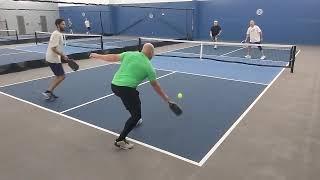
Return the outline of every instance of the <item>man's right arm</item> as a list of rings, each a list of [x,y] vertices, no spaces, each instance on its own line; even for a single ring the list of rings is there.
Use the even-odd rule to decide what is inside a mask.
[[[98,59],[109,62],[117,62],[121,60],[121,55],[119,54],[109,54],[103,55],[95,53],[91,53],[90,56],[90,58],[94,59]]]
[[[248,42],[250,34],[249,29],[249,27],[246,33],[245,43],[246,42]]]
[[[65,60],[69,59],[68,58],[65,54],[62,53],[64,52],[60,52],[57,48],[58,47],[53,47],[51,48],[53,52],[59,55]]]
[[[170,102],[170,98],[169,97],[164,91],[161,87],[157,80],[152,80],[154,81],[150,81],[150,83],[153,88],[156,92],[164,101],[168,103]]]

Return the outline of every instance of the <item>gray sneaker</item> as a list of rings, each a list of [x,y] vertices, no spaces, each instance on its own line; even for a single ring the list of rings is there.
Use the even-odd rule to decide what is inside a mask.
[[[51,92],[43,92],[42,95],[44,96],[46,100],[50,100],[52,97],[52,96]]]
[[[119,142],[115,141],[114,145],[117,147],[125,150],[132,149],[134,145],[131,143],[130,144],[127,140],[123,140],[121,141],[117,141]]]

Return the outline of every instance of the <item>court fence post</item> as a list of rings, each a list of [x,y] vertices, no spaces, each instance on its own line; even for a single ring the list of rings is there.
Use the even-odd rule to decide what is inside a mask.
[[[291,68],[290,66],[291,70],[291,73],[295,72],[294,71],[294,67],[296,56],[296,46],[293,46],[291,54],[292,58],[291,59]]]

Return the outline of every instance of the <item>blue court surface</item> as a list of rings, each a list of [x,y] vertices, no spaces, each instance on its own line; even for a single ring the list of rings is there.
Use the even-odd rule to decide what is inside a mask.
[[[164,90],[183,108],[184,112],[182,116],[177,117],[169,110],[168,105],[159,98],[147,82],[141,84],[138,88],[142,102],[142,114],[143,124],[132,131],[129,137],[140,144],[194,164],[201,165],[212,152],[215,146],[219,146],[219,141],[230,128],[234,124],[239,121],[240,117],[276,77],[281,72],[283,68],[254,66],[213,61],[195,59],[190,59],[156,56],[152,62],[157,71],[159,81]],[[118,98],[112,94],[110,87],[111,80],[119,65],[112,64],[71,73],[67,75],[65,82],[55,91],[59,98],[52,102],[44,100],[41,94],[47,87],[51,78],[44,78],[1,87],[0,91],[51,110],[68,117],[93,125],[108,132],[120,133],[129,115]],[[180,91],[185,96],[181,99],[175,98]]]

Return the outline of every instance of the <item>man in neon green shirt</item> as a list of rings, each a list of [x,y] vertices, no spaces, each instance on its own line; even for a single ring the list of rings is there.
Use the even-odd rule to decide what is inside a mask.
[[[137,124],[141,118],[141,102],[139,97],[139,93],[136,89],[139,84],[145,79],[148,79],[151,85],[158,94],[166,103],[171,103],[169,98],[165,92],[162,89],[156,78],[156,73],[150,61],[154,55],[154,47],[151,43],[146,43],[143,47],[142,52],[126,52],[119,54],[112,54],[102,55],[94,53],[90,54],[90,58],[96,59],[100,59],[109,62],[122,62],[112,81],[111,88],[115,95],[121,98],[122,101],[127,110],[130,112],[131,116],[127,121],[122,132],[115,142],[116,146],[123,149],[129,149],[133,148],[133,144],[130,143],[125,139],[130,132]]]

